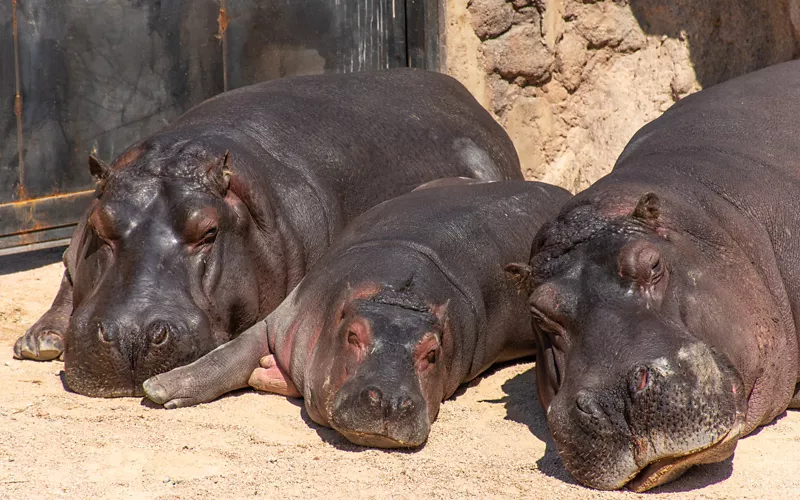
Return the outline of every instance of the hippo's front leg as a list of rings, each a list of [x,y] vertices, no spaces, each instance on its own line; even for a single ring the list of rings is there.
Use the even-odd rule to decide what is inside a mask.
[[[211,401],[228,392],[248,386],[249,379],[254,370],[259,367],[259,360],[269,353],[266,323],[262,320],[231,341],[215,349],[193,363],[150,378],[144,381],[143,386],[146,397],[168,409],[191,406]]]
[[[18,359],[29,359],[39,361],[49,361],[63,356],[69,322],[73,311],[73,286],[69,279],[68,272],[65,271],[58,293],[49,310],[17,340],[14,346],[14,357]]]

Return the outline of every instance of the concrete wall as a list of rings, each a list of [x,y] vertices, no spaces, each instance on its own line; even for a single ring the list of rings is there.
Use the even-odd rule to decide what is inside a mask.
[[[756,69],[800,56],[800,0],[444,0],[444,70],[459,79],[506,128],[515,143],[527,177],[558,184],[575,192],[583,189],[609,171],[630,137],[643,125],[661,114],[678,100],[694,91]]]

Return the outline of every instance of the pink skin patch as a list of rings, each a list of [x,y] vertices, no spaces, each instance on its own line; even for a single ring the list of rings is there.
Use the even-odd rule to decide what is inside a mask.
[[[260,359],[260,367],[255,369],[251,375],[248,382],[250,386],[259,391],[268,392],[282,395],[288,397],[300,398],[302,396],[291,381],[280,369],[277,364],[273,355],[267,355]]]

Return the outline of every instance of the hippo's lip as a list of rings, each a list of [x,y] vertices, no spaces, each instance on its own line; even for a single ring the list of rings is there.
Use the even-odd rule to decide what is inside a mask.
[[[360,446],[379,448],[414,448],[422,445],[422,443],[407,442],[389,437],[383,434],[347,430],[336,427],[334,429],[347,438],[351,442]]]
[[[659,459],[645,466],[623,485],[628,489],[640,493],[675,479],[693,465],[716,462],[725,459],[733,453],[740,434],[741,424],[737,421],[731,429],[717,440],[702,448],[697,449],[683,455]]]

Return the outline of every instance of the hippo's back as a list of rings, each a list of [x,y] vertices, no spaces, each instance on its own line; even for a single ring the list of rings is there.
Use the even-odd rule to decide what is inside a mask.
[[[800,133],[800,60],[780,64],[725,82],[685,98],[634,136],[620,157],[611,174],[597,183],[584,196],[598,198],[604,194],[625,192],[634,199],[651,190],[662,198],[662,206],[685,230],[715,244],[717,248],[731,248],[745,253],[780,303],[788,298],[795,324],[800,324],[800,267],[796,263],[800,248]]]
[[[262,163],[267,175],[275,175],[274,168],[288,168],[346,195],[343,200],[345,220],[382,201],[400,195],[429,180],[446,176],[462,176],[488,180],[523,179],[513,144],[503,130],[460,83],[447,75],[415,69],[394,69],[384,71],[295,77],[256,84],[222,94],[192,109],[167,129],[164,133],[183,135],[188,139],[208,134],[229,134],[259,150],[253,154],[270,158]],[[371,175],[362,175],[368,165]],[[374,200],[375,194],[380,192],[382,199]]]
[[[564,189],[543,183],[523,181],[507,181],[436,187],[416,191],[383,203],[375,207],[353,221],[329,253],[333,254],[355,246],[385,242],[402,242],[430,249],[450,268],[462,276],[480,279],[480,275],[490,264],[500,269],[505,263],[527,261],[535,233],[544,223],[553,218],[571,195]]]
[[[742,201],[758,204],[758,199],[774,198],[776,182],[787,188],[785,192],[795,192],[800,182],[800,142],[797,131],[800,126],[800,60],[780,64],[733,79],[684,98],[659,118],[644,127],[632,138],[615,165],[615,175],[620,176],[632,171],[640,177],[677,178],[688,177]]]

